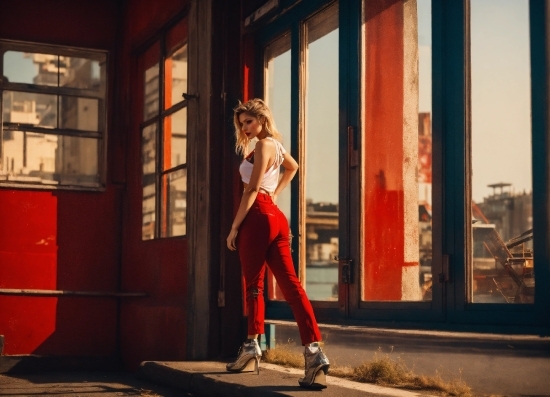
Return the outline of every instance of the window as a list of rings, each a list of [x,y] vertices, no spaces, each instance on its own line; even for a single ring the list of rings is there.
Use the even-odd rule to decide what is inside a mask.
[[[471,198],[471,253],[468,270],[468,301],[474,303],[534,303],[535,287],[533,232],[533,203],[531,104],[531,83],[529,23],[529,2],[525,0],[510,2],[502,2],[494,0],[471,0],[470,20],[471,54],[470,62],[471,78]]]
[[[107,56],[105,52],[14,42],[0,41],[0,72],[2,77],[0,81],[1,126],[0,143],[0,186],[96,189],[102,187],[105,181],[106,101],[106,68]]]
[[[187,180],[187,108],[188,100],[182,96],[187,92],[187,73],[188,57],[187,34],[187,21],[183,20],[163,33],[162,38],[149,47],[140,57],[140,73],[143,84],[143,114],[141,128],[142,174],[142,239],[147,240],[156,238],[182,236],[186,234]]]
[[[364,156],[363,180],[364,186],[364,216],[362,229],[364,234],[361,295],[364,302],[408,302],[431,301],[433,293],[432,268],[433,245],[432,240],[432,104],[431,96],[432,65],[432,13],[430,0],[420,0],[413,2],[393,2],[390,8],[383,2],[363,2],[363,85],[362,89]]]

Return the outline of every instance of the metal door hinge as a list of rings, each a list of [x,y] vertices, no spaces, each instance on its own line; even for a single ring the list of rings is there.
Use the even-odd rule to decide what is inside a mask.
[[[344,284],[353,284],[354,280],[353,263],[353,259],[345,258],[340,258],[336,257],[335,259],[338,260],[339,266],[341,270],[341,283]]]
[[[443,255],[442,258],[442,271],[439,275],[439,281],[440,283],[449,282],[450,280],[450,275],[449,266],[450,256],[448,255]]]

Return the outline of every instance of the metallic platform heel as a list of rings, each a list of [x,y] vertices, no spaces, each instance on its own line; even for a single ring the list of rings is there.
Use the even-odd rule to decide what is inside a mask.
[[[251,339],[246,342],[240,347],[239,351],[238,356],[235,362],[229,363],[226,366],[227,371],[238,372],[250,372],[255,371],[259,376],[259,365],[262,355],[261,350],[256,339]]]
[[[329,360],[323,352],[318,343],[315,342],[305,347],[304,355],[305,361],[305,377],[300,379],[299,382],[300,386],[312,389],[322,389],[327,387],[326,380],[326,376],[328,372],[330,364]],[[317,347],[316,352],[311,352],[310,347]]]

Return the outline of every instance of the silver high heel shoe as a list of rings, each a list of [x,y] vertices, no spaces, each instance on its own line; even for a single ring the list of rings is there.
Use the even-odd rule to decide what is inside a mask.
[[[253,339],[243,343],[239,350],[238,356],[235,362],[229,363],[226,366],[227,371],[238,372],[248,372],[255,371],[259,376],[259,365],[262,354],[261,350],[256,339]]]
[[[315,389],[322,389],[327,387],[326,380],[326,376],[328,372],[330,364],[329,360],[323,352],[317,341],[305,347],[304,355],[305,361],[305,377],[298,380],[301,387]],[[313,353],[308,347],[315,347],[319,348]]]

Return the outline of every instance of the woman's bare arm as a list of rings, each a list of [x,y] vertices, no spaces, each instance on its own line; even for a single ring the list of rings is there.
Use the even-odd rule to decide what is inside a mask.
[[[279,193],[288,185],[295,175],[299,167],[298,164],[292,156],[288,153],[289,152],[285,153],[282,165],[285,170],[281,177],[275,190],[273,196],[274,201],[275,201]]]

